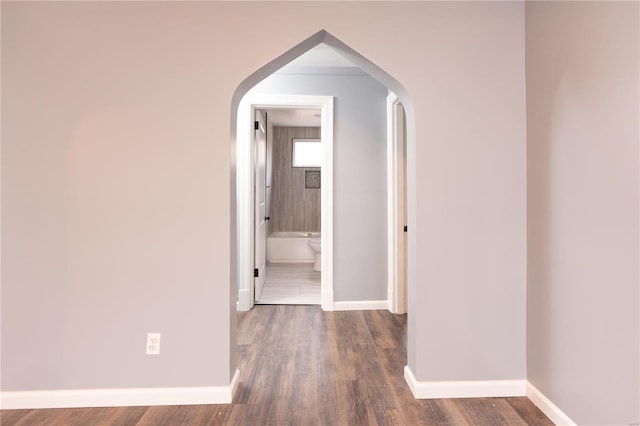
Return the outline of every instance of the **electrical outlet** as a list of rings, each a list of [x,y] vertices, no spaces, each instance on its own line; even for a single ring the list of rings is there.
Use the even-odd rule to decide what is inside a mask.
[[[160,337],[161,337],[160,333],[148,333],[147,336],[146,355],[159,355],[160,351]]]

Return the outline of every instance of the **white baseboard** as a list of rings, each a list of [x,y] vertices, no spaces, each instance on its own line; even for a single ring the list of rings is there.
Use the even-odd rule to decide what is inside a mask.
[[[526,392],[526,380],[500,380],[478,381],[438,381],[418,382],[408,366],[405,366],[404,372],[405,379],[416,399],[466,398],[485,397],[504,397],[525,396]]]
[[[527,382],[526,391],[526,395],[555,425],[561,425],[574,426],[577,424],[533,385],[529,382]]]
[[[112,389],[89,389],[38,391],[12,391],[0,393],[0,406],[2,410],[9,409],[71,408],[84,407],[146,406],[171,405],[226,404],[231,403],[239,381],[239,370],[236,371],[229,386],[209,387],[167,388],[134,388]]]
[[[326,289],[325,287],[321,287],[321,309],[324,311],[333,311],[333,307],[334,303],[333,298],[333,292],[332,288],[330,288]]]
[[[251,306],[251,294],[249,289],[240,289],[238,292],[237,311],[241,312],[245,312],[250,310]]]
[[[388,310],[389,306],[387,300],[382,300],[372,301],[366,300],[364,301],[355,301],[333,302],[333,311],[347,311],[370,310]]]

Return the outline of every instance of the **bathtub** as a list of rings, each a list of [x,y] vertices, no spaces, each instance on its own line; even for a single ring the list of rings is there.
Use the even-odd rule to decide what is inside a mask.
[[[267,237],[267,261],[275,263],[313,263],[315,259],[315,253],[308,244],[310,238],[320,238],[320,232],[275,232]]]

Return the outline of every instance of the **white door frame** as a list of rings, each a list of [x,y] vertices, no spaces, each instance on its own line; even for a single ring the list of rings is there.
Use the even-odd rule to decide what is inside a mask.
[[[252,289],[253,285],[254,215],[254,175],[252,142],[254,129],[252,125],[255,109],[274,108],[298,108],[321,109],[321,141],[323,148],[321,199],[321,245],[322,249],[321,298],[321,308],[326,311],[333,311],[333,139],[333,96],[311,96],[249,93],[241,101],[238,108],[237,131],[237,163],[236,167],[237,215],[238,302],[237,307],[238,311],[249,311],[253,306]]]
[[[396,314],[402,314],[407,312],[406,300],[407,290],[407,280],[405,266],[405,209],[405,200],[406,184],[405,180],[406,154],[404,144],[404,109],[399,98],[393,92],[389,92],[387,99],[387,147],[388,225],[388,295],[389,311]]]

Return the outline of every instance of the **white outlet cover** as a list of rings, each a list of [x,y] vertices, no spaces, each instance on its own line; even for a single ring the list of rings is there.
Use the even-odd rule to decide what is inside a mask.
[[[146,355],[159,355],[160,351],[160,343],[161,333],[148,333],[147,336]]]

